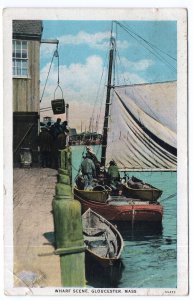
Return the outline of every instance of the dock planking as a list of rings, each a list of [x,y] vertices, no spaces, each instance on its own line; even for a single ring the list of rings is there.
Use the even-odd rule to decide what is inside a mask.
[[[60,269],[60,261],[59,256],[53,255],[39,256],[42,254],[48,254],[54,252],[54,229],[52,212],[52,202],[55,191],[55,185],[57,178],[57,171],[52,169],[44,168],[43,169],[37,168],[21,169],[23,168],[14,168],[13,173],[13,220],[14,268],[14,284],[17,288],[18,286],[31,287],[38,287],[61,286]]]

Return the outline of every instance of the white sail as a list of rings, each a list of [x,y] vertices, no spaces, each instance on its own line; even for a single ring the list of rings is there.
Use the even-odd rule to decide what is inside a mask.
[[[142,84],[120,87],[115,87],[112,91],[112,102],[109,120],[108,140],[107,144],[106,161],[107,165],[110,160],[114,159],[120,169],[176,169],[177,161],[176,122],[176,113],[176,81],[174,82],[169,82],[149,84]]]

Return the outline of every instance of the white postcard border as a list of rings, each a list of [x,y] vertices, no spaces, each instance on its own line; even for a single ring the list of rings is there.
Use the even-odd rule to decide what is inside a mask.
[[[187,168],[188,164],[187,147],[187,87],[187,13],[186,9],[170,8],[164,8],[160,9],[154,8],[113,8],[78,8],[59,8],[55,9],[51,8],[11,8],[4,10],[4,27],[3,31],[4,35],[4,128],[4,209],[5,238],[4,242],[5,250],[5,289],[7,294],[11,295],[25,295],[32,292],[33,295],[56,295],[55,288],[32,289],[28,290],[24,288],[13,288],[13,253],[12,249],[13,231],[12,209],[13,189],[13,184],[11,178],[13,178],[12,163],[10,158],[12,157],[12,138],[11,134],[12,130],[12,99],[12,64],[11,60],[12,22],[13,19],[26,19],[56,20],[60,19],[71,20],[83,20],[87,19],[92,20],[110,20],[115,19],[119,20],[123,19],[136,20],[154,20],[156,12],[156,20],[177,20],[178,24],[178,89],[177,93],[178,101],[177,107],[178,115],[178,174],[177,180],[178,184],[177,198],[178,204],[178,242],[177,247],[178,257],[177,261],[178,267],[178,285],[177,289],[137,289],[135,295],[168,295],[174,291],[173,295],[186,295],[188,292],[188,191],[188,183]],[[68,295],[77,295],[72,293],[73,289],[71,289]],[[105,295],[100,288],[100,295]],[[94,295],[90,290],[88,295]],[[113,289],[104,289],[108,291]],[[139,15],[143,15],[142,19]],[[85,295],[80,293],[79,295]]]

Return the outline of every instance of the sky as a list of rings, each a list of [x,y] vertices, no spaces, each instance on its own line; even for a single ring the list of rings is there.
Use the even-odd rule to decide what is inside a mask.
[[[69,127],[76,128],[78,132],[89,129],[90,119],[93,118],[93,130],[97,129],[95,125],[95,120],[99,120],[99,124],[98,132],[102,130],[106,91],[109,45],[111,29],[116,40],[115,76],[113,74],[113,81],[115,85],[147,83],[170,81],[177,80],[177,29],[175,21],[121,21],[117,22],[107,21],[48,21],[43,21],[43,32],[42,39],[59,39],[58,51],[59,55],[59,77],[63,95],[60,89],[56,89],[55,98],[64,98],[66,104],[69,103]],[[53,54],[56,48],[56,44],[45,44],[41,43],[40,68],[40,83],[41,109],[47,107],[51,107],[51,102],[54,98],[54,92],[57,86],[58,76],[58,62],[55,56],[53,60],[46,87],[45,84]],[[66,114],[53,116],[52,110],[45,111],[41,110],[41,119],[45,116],[51,116],[54,120],[58,117],[62,117],[62,121],[66,119]],[[45,91],[42,97],[42,92],[45,86]]]

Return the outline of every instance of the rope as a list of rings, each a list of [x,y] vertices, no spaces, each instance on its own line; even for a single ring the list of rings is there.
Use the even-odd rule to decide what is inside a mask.
[[[173,57],[158,47],[150,42],[146,40],[141,36],[138,34],[132,29],[131,30],[131,26],[127,26],[129,25],[126,26],[130,29],[130,31],[140,38],[141,39],[146,43],[153,48],[155,48],[170,58],[176,61],[177,61],[177,59]]]
[[[102,80],[104,75],[105,69],[107,58],[108,53],[106,53],[105,60],[103,67],[103,68],[100,79],[98,88],[94,104],[91,118],[90,120],[92,120],[89,122],[92,122],[91,127],[92,128],[93,121],[96,107],[96,104],[99,98],[99,95],[101,87]],[[100,116],[100,111],[99,114]]]
[[[178,193],[173,193],[175,194],[172,194],[165,198],[160,200],[160,202],[171,199],[172,198],[174,198],[177,194]]]
[[[41,98],[40,99],[40,104],[43,98],[44,94],[47,84],[48,80],[52,65],[54,57],[58,58],[57,59],[58,69],[58,75],[57,86],[54,93],[54,100],[55,98],[55,93],[58,88],[60,88],[60,89],[62,93],[62,99],[63,97],[63,92],[59,84],[60,83],[59,72],[59,56],[58,49],[58,45],[57,43],[56,49],[53,54],[50,65],[47,76],[44,87]]]
[[[136,34],[136,33],[132,31],[122,24],[116,21],[116,23],[130,35],[134,39],[139,43],[147,50],[156,57],[167,65],[170,69],[170,70],[175,71],[176,71],[176,68],[173,66],[163,57],[155,50],[153,44],[151,44],[144,39],[140,36]],[[142,41],[150,47],[153,51],[152,51],[146,46],[141,43],[142,42]],[[136,39],[139,38],[140,40]],[[141,39],[141,42],[140,41]]]
[[[55,57],[55,51],[54,54],[53,54],[49,69],[46,80],[42,94],[42,95],[40,99],[40,104],[43,98],[44,94],[48,79],[51,69],[54,57]]]

